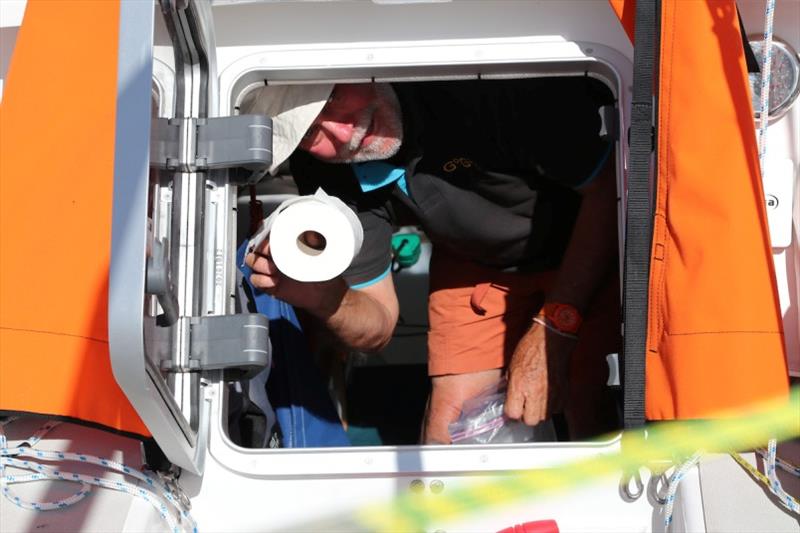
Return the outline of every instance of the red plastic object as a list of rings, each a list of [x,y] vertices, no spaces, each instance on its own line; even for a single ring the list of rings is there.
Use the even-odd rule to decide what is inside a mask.
[[[515,525],[501,530],[496,533],[559,533],[559,529],[555,520],[540,520],[538,521],[533,521]]]

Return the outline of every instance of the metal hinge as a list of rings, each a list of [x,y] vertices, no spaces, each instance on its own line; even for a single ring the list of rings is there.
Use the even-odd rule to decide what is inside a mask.
[[[186,172],[193,172],[220,169],[244,169],[244,172],[234,173],[233,182],[254,182],[262,177],[272,162],[272,123],[270,118],[264,115],[238,115],[238,116],[207,118],[158,118],[153,121],[150,144],[150,165],[157,168]]]

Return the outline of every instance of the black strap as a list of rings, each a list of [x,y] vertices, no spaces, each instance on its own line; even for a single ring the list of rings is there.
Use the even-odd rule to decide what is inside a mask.
[[[748,73],[760,73],[760,68],[757,59],[749,43],[744,25],[737,5],[737,13],[740,31],[743,43],[743,47]]]
[[[633,88],[630,132],[630,160],[628,178],[623,296],[624,333],[623,348],[623,362],[624,424],[626,429],[644,426],[645,382],[645,365],[650,257],[653,226],[653,211],[649,186],[651,158],[655,146],[654,75],[657,69],[657,55],[659,51],[660,7],[658,0],[637,0],[635,22]]]

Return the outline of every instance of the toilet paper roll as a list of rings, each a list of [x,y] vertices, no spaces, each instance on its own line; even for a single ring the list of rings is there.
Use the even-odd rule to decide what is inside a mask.
[[[360,250],[363,240],[363,229],[357,215],[338,198],[327,195],[320,187],[314,195],[302,196],[285,201],[268,217],[263,221],[259,230],[248,243],[248,252],[252,252],[268,237],[270,242],[270,254],[278,269],[285,275],[298,281],[307,282],[324,281],[332,279],[344,272]],[[302,237],[306,231],[318,232],[325,239],[324,248],[316,249],[303,242]]]

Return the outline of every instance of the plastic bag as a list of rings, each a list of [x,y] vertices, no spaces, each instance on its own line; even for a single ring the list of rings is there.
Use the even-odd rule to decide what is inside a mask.
[[[508,381],[504,378],[496,384],[475,397],[464,402],[460,418],[448,426],[449,433],[453,444],[475,444],[541,442],[555,441],[555,431],[551,420],[547,420],[533,427],[525,425],[522,421],[509,419],[503,413]]]

